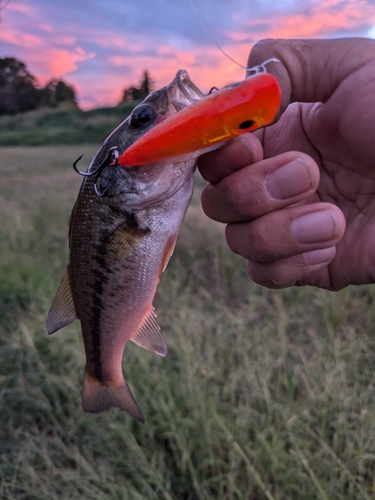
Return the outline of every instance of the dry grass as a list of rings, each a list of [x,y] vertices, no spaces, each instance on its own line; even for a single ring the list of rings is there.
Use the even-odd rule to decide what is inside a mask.
[[[148,499],[188,500],[375,499],[375,333],[374,287],[351,288],[336,295],[313,289],[265,290],[248,281],[242,260],[225,249],[222,228],[204,219],[196,197],[190,208],[174,255],[160,285],[155,304],[169,351],[163,360],[130,344],[126,346],[123,368],[147,420],[143,427],[116,409],[98,416],[84,414],[79,406],[84,357],[78,322],[48,338],[44,325],[46,312],[67,261],[67,220],[81,180],[70,169],[71,162],[84,151],[87,163],[96,147],[0,148],[0,202],[2,221],[0,228],[0,344],[0,497],[8,500],[33,499]]]

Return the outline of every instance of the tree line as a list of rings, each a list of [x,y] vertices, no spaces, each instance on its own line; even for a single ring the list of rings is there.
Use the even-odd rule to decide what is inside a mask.
[[[0,58],[0,114],[14,114],[44,107],[55,107],[64,102],[69,102],[77,107],[76,94],[74,87],[65,83],[63,80],[55,79],[50,80],[45,87],[40,87],[36,79],[28,70],[24,63],[14,58],[5,57],[7,58]]]
[[[28,70],[25,63],[14,58],[8,57],[4,58],[0,58],[0,115],[9,114],[14,114],[37,109],[58,107],[63,103],[68,103],[77,108],[77,96],[75,88],[61,79],[51,79],[44,88],[39,85],[37,79]],[[123,90],[122,102],[142,101],[153,89],[154,83],[148,71],[144,71],[139,86],[131,86]]]

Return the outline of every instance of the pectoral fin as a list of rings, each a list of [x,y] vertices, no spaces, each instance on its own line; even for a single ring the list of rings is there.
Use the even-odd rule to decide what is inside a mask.
[[[68,269],[67,268],[60,285],[50,307],[46,322],[46,327],[49,334],[52,334],[77,319],[77,315],[73,300],[70,283]]]
[[[164,272],[174,251],[178,234],[176,234],[169,239],[165,248],[163,258],[161,263],[160,274]]]
[[[162,336],[160,332],[160,327],[155,320],[156,316],[152,308],[145,316],[141,324],[136,333],[130,340],[137,345],[149,351],[151,351],[161,356],[165,356],[167,353],[167,347],[165,341]]]

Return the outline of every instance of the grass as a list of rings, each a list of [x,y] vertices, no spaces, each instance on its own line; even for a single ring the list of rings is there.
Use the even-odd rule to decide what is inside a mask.
[[[200,178],[172,260],[160,283],[155,304],[169,352],[163,359],[132,345],[126,345],[123,369],[147,422],[142,426],[115,409],[99,416],[85,414],[81,409],[80,394],[85,359],[78,321],[48,338],[43,322],[67,261],[67,222],[81,179],[70,169],[71,162],[84,151],[87,163],[95,151],[95,146],[49,146],[0,149],[0,207],[1,211],[0,242],[0,497],[9,500],[57,499],[124,500],[188,500],[375,499],[375,307],[374,287],[353,287],[336,294],[310,288],[272,291],[253,285],[246,276],[243,260],[226,250],[222,228],[204,218],[199,207]]]
[[[128,116],[134,107],[133,104],[125,104],[114,107],[100,108],[89,111],[84,111],[77,109],[43,109],[10,116],[6,115],[0,116],[0,146],[35,146],[55,144],[100,144],[110,133],[116,127]]]

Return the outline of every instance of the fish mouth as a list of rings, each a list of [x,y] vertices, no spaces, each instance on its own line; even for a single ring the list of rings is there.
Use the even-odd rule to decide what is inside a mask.
[[[127,168],[119,167],[107,169],[100,174],[98,185],[100,193],[104,193],[103,202],[113,206],[126,206],[130,209],[139,209],[161,202],[175,194],[186,183],[189,175],[194,173],[197,154],[191,153],[187,155],[152,163],[152,168],[148,165],[136,165]],[[160,122],[201,100],[205,95],[192,81],[186,70],[180,69],[173,80],[169,85],[158,91],[153,92],[144,102],[150,104],[155,110],[155,114]]]
[[[125,169],[121,167],[116,167],[112,169],[107,169],[102,178],[103,183],[100,184],[100,191],[104,192],[103,201],[107,204],[129,210],[140,210],[145,208],[162,202],[171,197],[187,183],[188,183],[195,170],[196,159],[193,158],[178,162],[174,161],[164,162],[166,161],[155,162],[152,169],[147,169],[137,166],[131,168],[131,175],[129,175],[130,169]]]
[[[170,97],[171,103],[177,111],[179,111],[184,108],[193,104],[202,99],[204,96],[203,92],[194,84],[186,70],[180,69],[176,74],[175,79],[169,87],[170,91]]]

